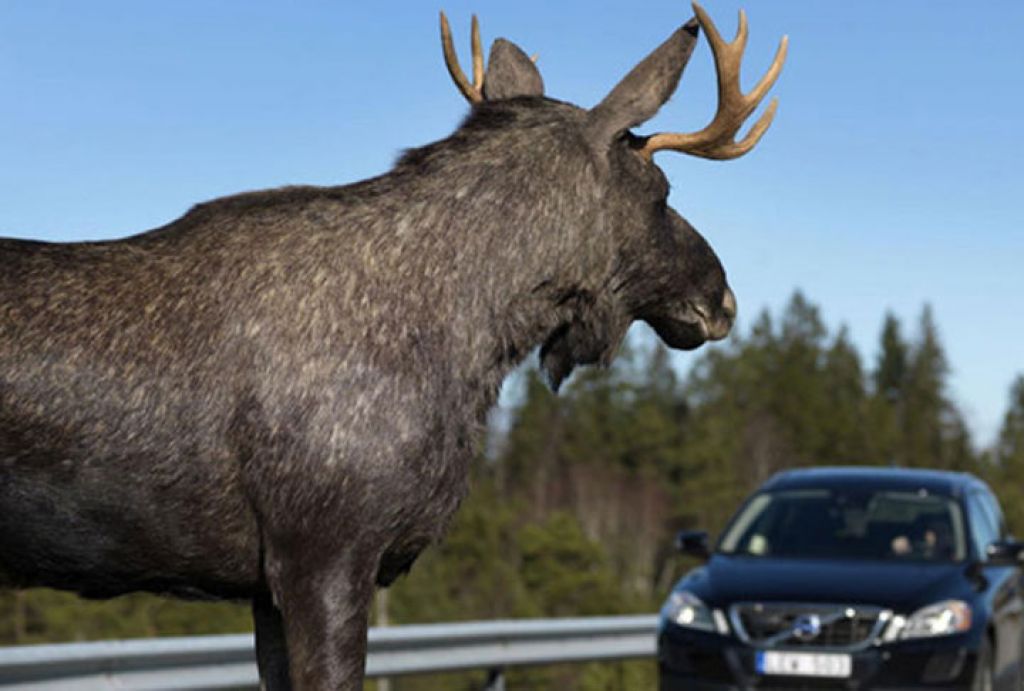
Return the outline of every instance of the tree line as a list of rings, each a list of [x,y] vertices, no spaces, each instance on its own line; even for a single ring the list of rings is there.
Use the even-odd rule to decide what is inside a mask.
[[[533,366],[516,375],[517,404],[492,424],[474,469],[473,487],[443,544],[425,553],[408,576],[392,587],[377,613],[393,624],[503,618],[581,616],[655,611],[671,585],[691,563],[673,552],[673,535],[680,529],[720,530],[739,502],[773,473],[795,466],[863,464],[937,468],[972,472],[987,480],[1003,503],[1011,529],[1024,536],[1024,375],[1010,384],[1007,411],[997,440],[991,448],[978,449],[947,384],[950,370],[931,309],[925,306],[909,330],[894,314],[884,315],[874,361],[866,363],[851,342],[845,326],[830,332],[817,306],[798,291],[778,315],[765,311],[719,346],[698,351],[685,378],[673,365],[671,353],[654,338],[643,334],[631,338],[612,368],[583,368],[554,396]],[[0,593],[0,644],[249,631],[248,607],[230,604],[193,604],[137,594],[98,604],[48,590]],[[653,662],[543,668],[514,672],[509,684],[516,689],[564,688],[588,691],[653,688]],[[396,679],[390,687],[401,691],[480,688],[482,674],[470,673],[435,679]]]

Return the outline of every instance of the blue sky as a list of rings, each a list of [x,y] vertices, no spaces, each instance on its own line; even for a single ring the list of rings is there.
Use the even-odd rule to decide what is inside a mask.
[[[749,88],[768,64],[781,34],[790,34],[790,56],[775,93],[782,101],[776,123],[755,152],[732,163],[715,163],[664,152],[656,158],[673,184],[672,204],[709,238],[726,265],[744,317],[782,306],[796,287],[820,305],[831,327],[846,323],[867,364],[872,363],[883,313],[893,310],[912,332],[923,303],[932,303],[953,370],[952,391],[980,443],[990,442],[1000,424],[1011,379],[1024,370],[1020,344],[1024,341],[1024,179],[1021,141],[1024,3],[1010,0],[971,4],[944,0],[755,2],[709,1],[704,4],[727,36],[734,30],[737,7],[747,4],[751,30],[743,81]],[[6,0],[0,14],[0,235],[59,240],[113,238],[163,224],[199,201],[238,191],[293,183],[340,184],[384,172],[402,149],[443,138],[467,111],[443,68],[437,34],[437,5],[423,2],[281,2],[179,0],[175,2]],[[504,3],[444,0],[465,62],[470,13],[479,13],[485,42],[506,35],[539,57],[549,95],[586,106],[596,104],[619,78],[691,14],[687,2],[523,1]],[[641,132],[699,129],[714,111],[714,74],[706,44],[701,43],[675,97]]]

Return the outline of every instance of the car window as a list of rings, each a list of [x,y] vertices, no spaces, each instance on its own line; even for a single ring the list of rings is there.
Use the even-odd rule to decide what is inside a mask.
[[[997,528],[997,534],[999,539],[1007,538],[1007,530],[1003,514],[996,498],[988,491],[981,492],[982,505]]]
[[[1000,520],[997,516],[993,515],[992,508],[986,501],[982,493],[976,491],[970,493],[967,498],[967,504],[969,517],[971,537],[975,551],[982,559],[986,554],[988,545],[1000,539],[1001,529]]]
[[[769,492],[755,495],[739,512],[724,534],[718,546],[721,552],[757,556],[819,558],[916,559],[938,561],[962,560],[967,555],[964,522],[958,505],[949,498],[923,492],[810,489]]]

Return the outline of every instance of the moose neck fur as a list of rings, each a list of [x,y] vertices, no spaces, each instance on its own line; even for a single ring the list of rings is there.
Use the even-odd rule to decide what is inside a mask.
[[[453,137],[402,156],[391,176],[395,195],[411,202],[394,225],[400,231],[418,226],[420,232],[390,254],[396,273],[423,276],[428,285],[416,301],[428,296],[446,320],[453,360],[461,366],[460,377],[474,388],[489,392],[490,405],[503,377],[535,347],[542,344],[542,360],[553,385],[557,386],[575,365],[611,359],[631,320],[614,294],[615,245],[603,211],[601,176],[608,173],[586,143],[579,138],[582,110],[532,97],[479,105]],[[440,265],[430,265],[438,257],[448,258]],[[421,213],[436,214],[431,220],[422,218]]]
[[[222,269],[232,292],[248,303],[253,291],[292,290],[296,299],[289,329],[315,337],[333,334],[342,349],[357,347],[380,365],[434,373],[440,366],[480,397],[476,410],[481,416],[494,401],[502,379],[536,346],[545,345],[542,361],[556,387],[575,365],[610,359],[631,321],[616,294],[614,242],[602,211],[600,165],[572,126],[582,111],[545,99],[521,98],[478,106],[452,137],[404,154],[389,174],[338,188],[293,188],[245,194],[200,205],[162,234],[168,242],[201,240],[209,249],[194,256]],[[249,308],[236,329],[246,334],[281,321]],[[252,258],[253,234],[265,256]]]

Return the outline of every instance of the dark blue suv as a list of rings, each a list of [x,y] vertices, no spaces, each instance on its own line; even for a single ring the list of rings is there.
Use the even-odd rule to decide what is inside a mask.
[[[678,539],[681,551],[707,560],[680,580],[661,610],[658,650],[661,690],[712,689],[1019,689],[1024,688],[1024,602],[1022,598],[1024,545],[1008,535],[999,505],[987,485],[970,474],[935,471],[860,467],[802,469],[776,474],[739,508],[712,551],[705,532],[683,532]]]

